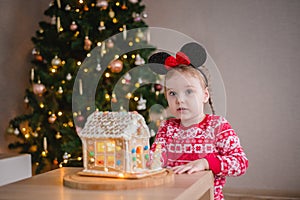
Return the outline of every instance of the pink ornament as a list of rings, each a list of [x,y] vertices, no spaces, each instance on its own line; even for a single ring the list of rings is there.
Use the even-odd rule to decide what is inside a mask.
[[[100,9],[105,9],[103,10],[107,9],[108,5],[108,2],[105,0],[97,0],[96,6],[102,8]]]
[[[137,22],[141,21],[141,17],[140,16],[136,16],[138,17],[134,18],[134,21]]]
[[[139,55],[141,54],[137,54],[136,57],[135,61],[135,65],[141,65],[145,64],[145,60]]]
[[[42,96],[42,95],[46,90],[45,86],[43,84],[39,83],[34,83],[32,87],[33,87],[33,93],[36,95]]]
[[[56,117],[57,118],[55,114],[53,114],[48,118],[48,122],[52,124],[56,121]]]
[[[84,121],[84,117],[81,115],[80,115],[76,118],[78,122],[80,122]]]
[[[53,25],[57,24],[56,23],[56,16],[52,16],[50,24],[51,23]]]
[[[139,14],[136,14],[136,17],[134,19],[135,22],[137,22],[141,21],[141,18]]]
[[[114,93],[112,93],[111,98],[112,96],[111,101],[113,103],[117,103],[118,101],[116,97],[116,94]]]
[[[73,31],[77,30],[78,27],[75,21],[74,20],[70,26],[70,30]]]
[[[124,76],[124,83],[126,84],[130,84],[131,80],[132,79],[130,74],[128,73],[127,72]]]
[[[155,91],[161,91],[163,87],[161,84],[156,83],[155,85],[154,83],[154,87]]]
[[[114,46],[114,44],[112,40],[110,39],[109,39],[106,44],[107,47],[109,48],[113,48]]]
[[[86,36],[84,42],[84,50],[89,51],[91,48],[92,43],[91,40],[89,40],[88,36]]]
[[[112,73],[118,73],[122,71],[123,67],[123,63],[122,61],[117,59],[118,60],[113,60],[110,64],[110,69]]]

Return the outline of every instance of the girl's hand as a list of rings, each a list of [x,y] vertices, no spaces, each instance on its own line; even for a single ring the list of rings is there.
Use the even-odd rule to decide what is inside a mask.
[[[173,170],[175,174],[179,174],[186,173],[190,174],[195,172],[207,170],[209,169],[209,165],[206,159],[203,158],[198,160],[192,161],[184,165],[178,166],[173,167],[172,170]]]

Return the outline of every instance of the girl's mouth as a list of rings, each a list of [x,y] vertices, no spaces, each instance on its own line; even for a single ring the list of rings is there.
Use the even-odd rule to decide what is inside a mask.
[[[183,111],[187,110],[187,108],[178,108],[177,111]]]

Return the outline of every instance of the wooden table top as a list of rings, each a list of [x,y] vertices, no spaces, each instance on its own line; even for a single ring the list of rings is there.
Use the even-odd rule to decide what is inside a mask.
[[[155,187],[145,188],[140,189],[120,190],[110,191],[112,190],[82,190],[69,188],[63,185],[63,177],[68,174],[72,174],[82,170],[82,168],[74,168],[66,167],[47,172],[21,181],[0,187],[0,200],[22,199],[27,200],[25,199],[56,200],[80,200],[85,199],[89,200],[96,199],[106,200],[107,199],[112,200],[116,199],[129,200],[135,199],[142,200],[157,200],[161,199],[165,200],[172,199],[182,200],[203,199],[213,199],[213,175],[211,171],[204,171],[192,174],[187,174],[175,175],[175,181],[167,184]]]

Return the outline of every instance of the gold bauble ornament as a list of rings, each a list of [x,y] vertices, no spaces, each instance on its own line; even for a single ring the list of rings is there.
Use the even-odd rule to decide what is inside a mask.
[[[30,152],[36,152],[38,148],[37,145],[32,145],[29,149]]]
[[[57,132],[55,136],[57,138],[55,139],[59,139],[62,138],[62,134],[61,136],[60,132]]]
[[[30,126],[29,128],[29,121],[24,121],[19,124],[19,128],[22,133],[23,135],[24,133],[24,135],[29,133],[33,131],[32,130]]]
[[[57,69],[58,67],[62,65],[62,62],[60,58],[56,55],[51,61],[51,66],[52,64],[53,68]]]
[[[14,130],[12,126],[9,126],[7,129],[7,133],[10,134],[14,133]]]
[[[110,18],[114,18],[115,14],[115,12],[111,9],[110,8],[109,14]]]

